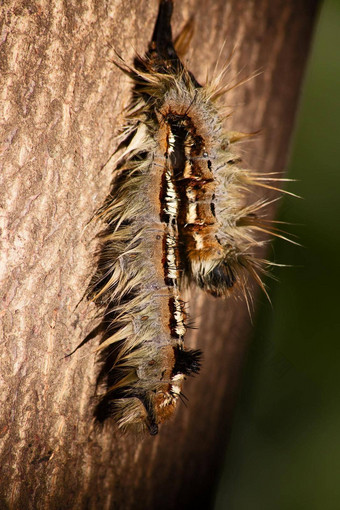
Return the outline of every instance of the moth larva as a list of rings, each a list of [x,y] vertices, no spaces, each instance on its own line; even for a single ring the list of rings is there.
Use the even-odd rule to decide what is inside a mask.
[[[116,64],[132,78],[134,85],[132,101],[127,113],[123,137],[124,149],[120,158],[113,190],[99,215],[108,225],[103,241],[98,271],[92,289],[94,299],[106,306],[105,321],[109,323],[106,336],[100,347],[107,357],[108,389],[97,408],[97,417],[101,420],[112,414],[122,429],[135,426],[156,434],[161,423],[171,415],[181,394],[182,383],[186,376],[198,372],[200,365],[200,352],[185,348],[186,315],[180,289],[192,281],[215,296],[226,296],[234,286],[245,290],[246,274],[250,273],[262,286],[258,272],[261,265],[252,255],[252,248],[258,244],[253,234],[262,226],[255,216],[255,211],[263,206],[263,201],[246,206],[243,195],[246,187],[257,182],[257,176],[238,168],[230,147],[239,138],[239,134],[224,132],[216,101],[223,92],[223,86],[215,81],[202,87],[184,66],[177,55],[170,24],[173,1],[162,0],[151,44],[145,57],[137,57],[132,68],[121,60]],[[183,38],[179,37],[177,47],[183,46]]]

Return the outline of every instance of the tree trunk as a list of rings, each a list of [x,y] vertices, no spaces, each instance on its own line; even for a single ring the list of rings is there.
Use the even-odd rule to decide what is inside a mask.
[[[187,407],[179,403],[174,419],[162,426],[158,436],[144,438],[121,437],[110,422],[101,430],[93,425],[93,398],[99,366],[94,352],[99,340],[94,338],[69,358],[64,357],[81,342],[97,323],[95,306],[82,298],[95,268],[94,256],[100,225],[89,221],[109,192],[113,169],[109,159],[116,147],[116,136],[122,121],[121,111],[128,102],[132,85],[113,63],[116,51],[130,64],[136,51],[143,55],[150,40],[158,7],[156,0],[34,2],[13,0],[3,8],[0,50],[2,111],[1,154],[2,305],[1,323],[0,509],[160,509],[209,507],[228,435],[242,362],[251,325],[245,302],[206,297],[199,291],[192,292],[190,315],[196,327],[188,339],[188,345],[205,351],[201,374],[186,383],[184,391],[189,400]],[[235,110],[228,122],[228,129],[262,133],[242,147],[242,156],[249,167],[263,171],[280,171],[284,168],[316,11],[316,0],[185,0],[175,2],[173,29],[175,36],[192,15],[196,22],[187,66],[202,83],[208,70],[212,70],[219,55],[220,68],[235,47],[229,70],[230,82],[262,70],[260,75],[226,94],[225,102]]]

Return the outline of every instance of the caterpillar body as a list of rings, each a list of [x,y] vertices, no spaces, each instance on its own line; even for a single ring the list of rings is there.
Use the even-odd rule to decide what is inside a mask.
[[[181,290],[192,282],[215,296],[226,296],[237,286],[246,293],[246,278],[249,273],[262,285],[260,277],[261,263],[252,255],[252,249],[259,244],[254,235],[262,227],[254,212],[263,206],[263,201],[246,206],[244,192],[250,184],[258,184],[257,175],[240,169],[230,147],[242,134],[224,132],[222,119],[216,102],[225,89],[216,79],[202,87],[180,61],[176,51],[184,43],[181,37],[173,44],[171,28],[172,0],[161,0],[157,20],[149,50],[144,57],[137,57],[131,67],[121,60],[116,64],[134,81],[133,96],[126,117],[121,154],[113,189],[99,215],[109,225],[103,236],[98,270],[93,282],[91,296],[105,307],[104,316],[109,325],[100,349],[104,353],[108,388],[97,407],[96,416],[101,421],[112,414],[122,429],[136,427],[156,435],[159,425],[173,414],[186,376],[198,373],[200,366],[201,351],[186,349],[184,340],[187,324],[185,306],[181,298]]]

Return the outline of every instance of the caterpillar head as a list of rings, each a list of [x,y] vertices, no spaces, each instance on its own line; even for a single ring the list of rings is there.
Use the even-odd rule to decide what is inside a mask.
[[[161,384],[154,394],[150,393],[148,396],[149,400],[145,406],[148,413],[146,420],[146,424],[151,435],[157,434],[158,430],[158,425],[168,419],[174,413],[178,399],[181,397],[182,385],[185,377],[199,372],[201,364],[200,360],[202,351],[196,350],[185,349],[181,346],[177,345],[173,349],[173,360],[171,368],[165,371],[163,378],[166,379],[169,377],[168,382]]]
[[[126,431],[132,429],[143,431],[147,430],[152,435],[157,435],[159,425],[168,419],[174,412],[178,400],[181,396],[182,385],[185,377],[199,372],[201,352],[197,350],[184,349],[181,345],[164,347],[161,351],[161,359],[149,361],[146,368],[138,374],[130,372],[106,395],[97,408],[96,416],[99,421],[103,421],[109,416],[113,416],[122,430]],[[146,379],[150,382],[147,390],[145,389]],[[100,410],[105,410],[105,416],[100,414]]]
[[[258,273],[261,269],[260,264],[250,255],[241,254],[234,250],[232,251],[229,250],[224,253],[223,257],[216,259],[200,260],[191,266],[191,277],[197,283],[199,287],[216,297],[221,297],[226,296],[236,287],[243,289],[248,275],[252,276],[259,284],[262,288],[264,286]]]

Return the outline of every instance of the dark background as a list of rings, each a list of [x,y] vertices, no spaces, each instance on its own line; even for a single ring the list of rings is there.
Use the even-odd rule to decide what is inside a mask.
[[[302,96],[287,176],[298,180],[286,186],[289,190],[301,195],[304,199],[285,198],[279,210],[279,219],[296,224],[285,229],[297,236],[302,248],[280,241],[272,244],[270,250],[271,259],[279,263],[292,264],[293,268],[277,269],[273,272],[279,281],[268,280],[272,307],[261,297],[262,304],[255,320],[255,331],[244,370],[243,384],[240,393],[229,446],[216,500],[215,510],[293,510],[297,509],[328,510],[340,508],[340,401],[339,397],[340,365],[339,255],[340,243],[339,211],[340,177],[340,56],[340,0],[328,0],[322,3]]]

